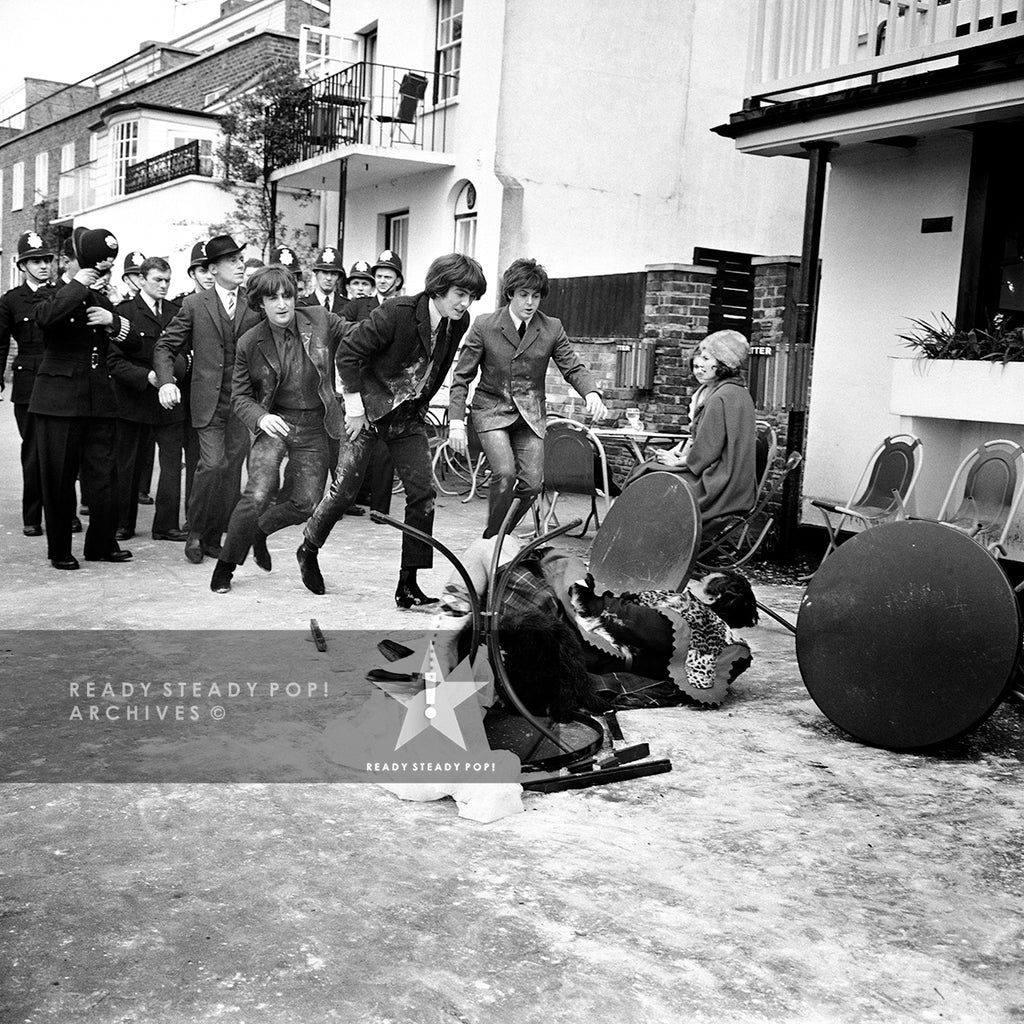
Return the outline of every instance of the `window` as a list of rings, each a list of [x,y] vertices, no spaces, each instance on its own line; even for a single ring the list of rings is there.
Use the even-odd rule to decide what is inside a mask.
[[[88,161],[92,162],[96,160],[98,156],[98,135],[95,133],[91,133],[89,139],[89,148]]]
[[[76,155],[75,142],[71,141],[63,145],[61,149],[61,154],[60,171],[63,173],[72,170],[75,166],[75,159]]]
[[[475,208],[477,196],[475,187],[470,181],[463,186],[456,201],[454,219],[455,226],[454,239],[454,251],[471,257],[475,256],[475,248],[477,224],[477,214]]]
[[[34,204],[38,205],[44,202],[48,197],[49,153],[44,151],[36,155],[35,164]]]
[[[24,163],[19,161],[13,165],[11,171],[12,187],[11,210],[16,211],[23,209],[24,197]]]
[[[435,58],[435,87],[434,103],[440,102],[456,97],[458,93],[458,80],[461,64],[461,51],[463,0],[439,0],[438,5],[437,32],[437,42]]]
[[[389,249],[396,253],[402,261],[403,269],[406,265],[407,259],[409,220],[409,212],[408,210],[385,216],[385,241],[384,248]]]
[[[111,195],[118,196],[124,195],[126,170],[128,166],[136,162],[138,154],[138,142],[139,126],[137,121],[127,121],[115,126],[112,136],[112,180]]]

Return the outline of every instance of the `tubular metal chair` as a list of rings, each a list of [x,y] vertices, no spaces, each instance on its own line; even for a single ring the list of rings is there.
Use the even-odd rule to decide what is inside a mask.
[[[397,88],[397,103],[394,115],[375,115],[374,119],[383,124],[391,124],[392,142],[397,131],[401,137],[401,141],[416,143],[416,117],[419,104],[423,101],[429,81],[424,75],[410,71],[403,76]]]
[[[601,525],[597,509],[597,490],[603,492],[606,517],[611,507],[607,461],[602,443],[587,427],[573,420],[555,418],[547,420],[545,440],[544,483],[540,498],[534,509],[535,524],[538,533],[546,532],[555,516],[555,510],[559,496],[564,493],[581,494],[591,498],[591,510],[580,532],[572,536],[584,536],[592,519],[598,529]],[[538,507],[546,498],[548,506],[542,516]]]
[[[957,467],[937,518],[939,522],[962,530],[997,556],[1006,556],[1006,540],[1024,496],[1024,448],[1010,440],[1000,439],[986,442],[973,450]],[[959,503],[953,506],[959,493]]]
[[[922,465],[922,443],[915,435],[899,434],[886,437],[872,454],[846,505],[822,500],[812,500],[810,504],[821,510],[829,539],[822,561],[838,546],[838,535],[847,518],[861,522],[866,528],[890,521],[902,516],[906,502],[912,492]],[[838,517],[833,523],[831,515]]]
[[[717,569],[735,569],[749,562],[759,550],[775,524],[775,517],[767,514],[769,506],[779,493],[788,477],[803,463],[800,451],[792,451],[787,458],[782,472],[771,487],[767,487],[768,474],[763,478],[758,498],[753,508],[747,514],[722,518],[725,522],[718,528],[719,520],[711,520],[706,526],[712,537],[697,555],[697,563],[700,568],[710,571]],[[765,521],[757,528],[763,516]]]

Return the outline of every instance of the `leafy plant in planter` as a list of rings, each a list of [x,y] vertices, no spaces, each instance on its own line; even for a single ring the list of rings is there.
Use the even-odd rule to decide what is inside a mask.
[[[914,329],[911,333],[897,335],[924,358],[950,360],[998,361],[1002,363],[1024,361],[1024,328],[1007,328],[1005,318],[1002,314],[997,314],[988,329],[975,328],[968,330],[958,329],[948,315],[942,313],[933,324],[916,318],[908,318]]]

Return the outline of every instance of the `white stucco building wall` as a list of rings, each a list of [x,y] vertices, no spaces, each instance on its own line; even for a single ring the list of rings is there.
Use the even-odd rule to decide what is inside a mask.
[[[870,453],[885,436],[908,428],[889,410],[890,356],[910,354],[897,335],[911,330],[907,317],[931,320],[940,313],[955,315],[971,151],[970,135],[961,131],[922,138],[913,149],[874,145],[837,149],[832,153],[821,249],[822,271],[809,416],[804,497],[847,500]],[[925,472],[917,489],[920,512],[933,515],[955,465],[938,465],[936,452],[925,449]],[[951,232],[921,233],[922,218],[952,217]],[[821,514],[804,506],[805,521],[819,523]]]

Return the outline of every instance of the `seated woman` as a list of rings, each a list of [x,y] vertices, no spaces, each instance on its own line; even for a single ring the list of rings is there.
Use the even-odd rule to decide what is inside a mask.
[[[756,499],[756,427],[753,401],[740,374],[749,354],[749,344],[741,334],[730,329],[711,333],[698,345],[691,358],[693,374],[699,385],[690,402],[690,438],[683,444],[658,453],[656,457],[637,466],[627,477],[624,487],[647,472],[664,471],[679,473],[694,491],[704,526],[717,517],[749,511]]]

